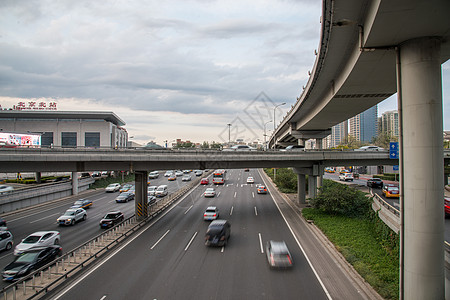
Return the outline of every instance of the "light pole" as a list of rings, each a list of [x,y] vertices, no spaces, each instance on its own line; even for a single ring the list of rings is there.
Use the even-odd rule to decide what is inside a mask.
[[[230,123],[228,123],[227,126],[228,126],[229,136],[228,144],[230,147],[231,143],[231,128],[232,124]]]
[[[274,115],[273,119],[274,123],[273,121],[274,125],[274,133],[275,131],[276,124],[275,119],[276,121],[275,116],[276,108],[278,107],[286,104],[286,102],[282,102],[284,103],[279,104],[274,107]]]
[[[266,140],[266,135],[267,137],[266,132],[266,125],[274,120],[271,120],[264,123],[264,151],[268,150],[267,149]]]

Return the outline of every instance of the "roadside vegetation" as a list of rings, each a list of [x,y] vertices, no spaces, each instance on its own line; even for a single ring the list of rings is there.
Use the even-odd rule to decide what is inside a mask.
[[[135,180],[135,176],[134,174],[130,174],[123,177],[125,178],[122,181],[122,176],[112,177],[110,176],[102,178],[96,179],[94,183],[90,185],[89,189],[104,188],[108,186],[109,184],[114,183],[119,183],[121,184],[134,181]]]
[[[266,172],[266,173],[272,180],[277,186],[277,187],[281,192],[286,193],[297,193],[297,177],[295,173],[293,172],[291,168],[280,168],[276,169],[276,175],[274,180],[274,169],[272,168],[267,168],[263,170]],[[308,181],[306,175],[306,187]]]
[[[353,188],[329,180],[325,180],[318,196],[311,200],[312,207],[303,209],[302,213],[305,218],[314,222],[342,254],[346,259],[369,284],[385,299],[399,299],[399,236],[394,232],[378,218],[377,213],[372,210],[371,205],[372,199],[368,198],[366,194]]]

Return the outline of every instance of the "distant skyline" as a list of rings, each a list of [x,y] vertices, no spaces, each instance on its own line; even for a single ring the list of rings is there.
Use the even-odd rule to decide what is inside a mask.
[[[6,0],[0,3],[0,104],[4,109],[20,102],[56,101],[58,110],[80,111],[85,110],[112,111],[127,123],[125,127],[133,141],[144,144],[152,140],[159,144],[179,138],[196,142],[228,141],[228,124],[234,122],[232,134],[237,138],[263,140],[264,128],[269,136],[276,121],[276,126],[299,96],[315,60],[314,50],[318,48],[320,33],[321,1],[306,0],[264,1],[246,0],[235,2],[189,0],[183,1],[134,1],[119,0],[111,2],[61,0],[19,1]],[[444,130],[450,130],[450,106],[447,100],[450,94],[450,63],[443,64]],[[385,111],[397,109],[396,95],[378,104],[379,115]],[[287,103],[279,108],[273,121],[273,105]]]

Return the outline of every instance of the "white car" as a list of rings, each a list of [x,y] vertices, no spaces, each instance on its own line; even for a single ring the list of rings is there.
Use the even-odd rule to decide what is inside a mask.
[[[223,151],[257,151],[257,149],[253,147],[246,145],[235,145],[231,147],[223,149]]]
[[[41,247],[43,246],[58,245],[60,244],[60,233],[57,231],[40,231],[32,234],[27,237],[20,243],[15,247],[14,254],[17,256],[22,254],[28,250]]]
[[[214,188],[207,188],[204,193],[204,197],[215,197],[215,192]]]
[[[247,179],[247,183],[251,183],[250,184],[254,183],[254,178],[252,177],[248,177]]]
[[[353,175],[352,173],[344,173],[340,175],[339,176],[339,180],[348,181],[352,181],[354,180]]]
[[[121,185],[118,183],[113,183],[109,185],[105,188],[106,193],[107,192],[116,192],[120,190]]]
[[[216,220],[219,216],[219,211],[216,206],[210,206],[209,208],[208,206],[204,213],[204,220]]]
[[[385,151],[385,149],[377,146],[363,146],[358,149],[354,149],[354,151]]]
[[[0,195],[2,194],[6,194],[11,193],[15,190],[14,189],[12,186],[6,185],[0,185]]]
[[[60,225],[75,225],[76,222],[86,220],[87,216],[87,215],[86,211],[82,208],[77,208],[75,209],[69,209],[61,216],[57,219],[57,224]]]
[[[157,186],[149,186],[148,189],[148,196],[155,196],[155,191],[156,193]]]
[[[169,177],[172,176],[173,172],[174,171],[166,171],[164,175],[165,177]]]
[[[155,179],[159,177],[159,172],[157,171],[153,171],[149,173],[149,179]]]
[[[175,173],[175,174],[178,178],[178,176],[183,176],[183,172],[179,170],[178,169]]]

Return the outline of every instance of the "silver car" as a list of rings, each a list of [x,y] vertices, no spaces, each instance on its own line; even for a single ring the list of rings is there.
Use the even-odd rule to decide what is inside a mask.
[[[9,250],[12,248],[13,244],[13,235],[8,231],[0,231],[0,250]]]
[[[69,209],[61,216],[57,219],[57,224],[60,225],[73,225],[77,222],[86,220],[87,216],[87,214],[85,210],[81,208],[76,208],[78,209]]]
[[[155,196],[155,191],[156,193],[157,186],[149,186],[148,189],[148,196]]]
[[[269,265],[273,268],[285,268],[292,267],[293,264],[292,257],[289,251],[285,242],[283,241],[276,241],[270,240],[266,246],[266,253]]]
[[[204,197],[215,197],[215,192],[214,188],[207,188],[204,193]]]
[[[40,231],[32,234],[27,237],[20,243],[16,246],[14,251],[14,255],[20,255],[28,250],[40,247],[48,246],[53,245],[60,245],[60,233],[57,231]]]
[[[210,206],[209,208],[208,206],[204,213],[204,220],[216,220],[219,216],[219,211],[216,206]]]

